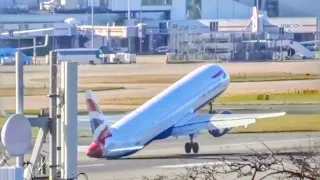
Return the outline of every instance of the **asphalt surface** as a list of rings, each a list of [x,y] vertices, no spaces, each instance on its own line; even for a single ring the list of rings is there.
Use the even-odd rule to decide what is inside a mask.
[[[239,161],[240,157],[247,156],[254,154],[253,150],[259,153],[266,153],[271,152],[261,143],[265,143],[272,151],[279,152],[298,152],[295,148],[300,147],[307,149],[309,146],[309,142],[320,142],[320,133],[287,133],[265,134],[228,134],[219,138],[214,138],[207,132],[196,137],[195,142],[199,142],[200,149],[198,154],[185,154],[184,149],[185,143],[189,141],[188,137],[174,138],[170,138],[152,143],[144,149],[133,155],[117,160],[95,159],[90,158],[85,155],[86,148],[91,142],[91,138],[83,139],[79,139],[78,169],[78,173],[83,172],[87,174],[90,180],[117,180],[140,179],[144,176],[153,177],[159,174],[166,175],[173,175],[173,173],[178,173],[185,172],[186,167],[199,166],[217,163],[222,163],[222,156],[228,161]],[[10,159],[9,164],[14,165],[16,159]],[[233,173],[227,179],[236,178]],[[30,159],[30,153],[25,158]],[[82,176],[79,180],[85,179]],[[45,149],[49,145],[45,144]],[[225,176],[220,179],[226,179]]]
[[[144,176],[151,177],[160,174],[170,175],[173,173],[184,172],[186,166],[197,166],[210,163],[217,163],[221,162],[221,157],[224,157],[230,160],[238,160],[241,155],[246,155],[253,154],[253,151],[248,148],[251,148],[260,153],[263,152],[269,152],[267,148],[262,145],[263,142],[274,151],[280,151],[285,149],[288,152],[295,152],[296,147],[301,146],[306,148],[309,147],[309,141],[316,142],[320,142],[320,133],[290,133],[268,134],[229,134],[220,138],[215,138],[206,133],[197,137],[195,141],[199,143],[200,147],[199,153],[197,154],[186,155],[184,151],[184,144],[188,141],[187,137],[177,139],[171,138],[165,140],[154,142],[144,149],[133,155],[119,160],[91,159],[81,154],[79,157],[79,163],[78,168],[79,172],[83,172],[87,173],[90,179],[101,179],[105,180],[114,179],[118,180],[131,179],[138,179]],[[79,144],[86,144],[90,142],[90,140],[82,140]]]

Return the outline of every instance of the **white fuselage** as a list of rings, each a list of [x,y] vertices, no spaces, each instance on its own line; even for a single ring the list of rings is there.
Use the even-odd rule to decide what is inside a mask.
[[[113,152],[112,149],[118,149],[136,146],[145,146],[154,140],[167,138],[172,135],[170,128],[172,128],[179,122],[185,120],[189,116],[193,114],[202,107],[213,101],[217,97],[226,90],[229,84],[229,75],[223,68],[217,65],[207,65],[199,68],[184,77],[132,112],[111,126],[110,130],[112,135],[112,137],[105,139],[104,157],[119,157],[129,155],[135,153],[137,150],[126,150]]]

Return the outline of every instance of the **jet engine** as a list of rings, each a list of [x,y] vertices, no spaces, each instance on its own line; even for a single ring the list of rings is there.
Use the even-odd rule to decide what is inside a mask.
[[[294,49],[290,48],[287,50],[288,56],[288,57],[292,58],[296,53]]]
[[[214,137],[220,137],[228,133],[232,128],[223,128],[225,129],[220,129],[208,130],[209,133]],[[223,111],[221,112],[217,114],[233,114],[229,111]]]

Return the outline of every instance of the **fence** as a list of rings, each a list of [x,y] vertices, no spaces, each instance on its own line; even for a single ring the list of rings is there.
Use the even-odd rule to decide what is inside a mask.
[[[280,49],[277,45],[277,41],[279,41],[279,34],[268,34],[264,36],[264,34],[258,34],[247,32],[217,32],[201,34],[202,33],[191,33],[187,32],[185,33],[171,33],[169,41],[169,49],[175,53],[171,53],[169,59],[172,60],[202,60],[200,61],[209,60],[236,61],[260,61],[277,60],[279,57]]]

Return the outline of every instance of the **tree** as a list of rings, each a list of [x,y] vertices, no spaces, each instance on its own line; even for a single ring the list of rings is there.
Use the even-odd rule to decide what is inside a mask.
[[[248,147],[246,147],[252,151],[252,155],[241,155],[238,160],[232,160],[222,157],[222,163],[213,165],[205,165],[197,167],[186,168],[186,171],[179,174],[174,174],[171,176],[162,176],[160,175],[155,178],[150,178],[144,177],[145,180],[214,180],[221,176],[235,174],[238,178],[245,177],[249,177],[253,180],[260,179],[265,179],[269,177],[281,179],[296,179],[303,180],[301,179],[315,180],[320,177],[320,166],[319,147],[319,143],[312,143],[309,139],[309,145],[307,149],[300,146],[295,148],[294,151],[289,152],[285,149],[282,151],[275,151],[268,147],[265,143],[261,142],[262,145],[267,148],[267,153],[259,153],[253,149]]]

